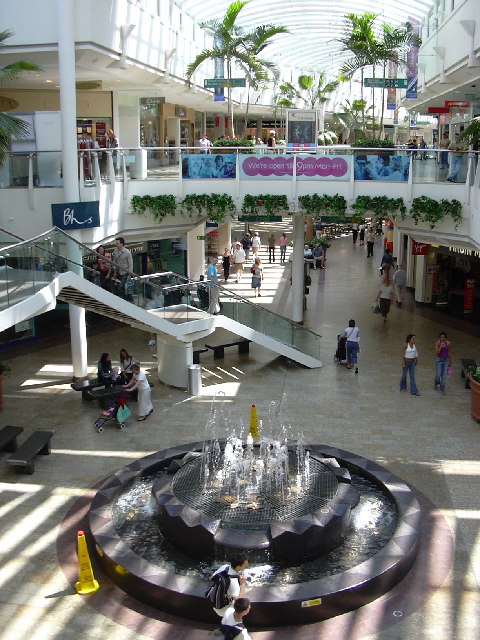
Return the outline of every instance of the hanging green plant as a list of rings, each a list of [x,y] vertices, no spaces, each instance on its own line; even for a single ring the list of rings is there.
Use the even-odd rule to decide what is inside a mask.
[[[357,197],[352,207],[356,213],[362,217],[362,218],[366,216],[367,212],[371,213],[373,217],[382,218],[388,218],[395,219],[400,216],[403,220],[406,217],[407,211],[406,207],[402,198],[390,198],[386,196],[368,196],[362,195]]]
[[[435,227],[437,223],[443,219],[445,214],[440,207],[438,201],[426,196],[421,196],[413,199],[410,214],[416,225],[420,221],[427,222],[432,230]]]
[[[289,213],[289,207],[288,200],[286,195],[268,194],[263,194],[257,195],[245,194],[243,202],[241,212],[247,216],[257,216],[261,219],[270,220],[285,213]],[[260,215],[260,211],[261,207],[265,211],[265,215]]]
[[[332,195],[323,194],[323,195],[314,194],[312,195],[299,196],[299,203],[302,208],[304,213],[315,217],[324,216],[331,216],[339,219],[344,218],[347,206],[346,200],[344,196],[338,194]]]
[[[181,201],[181,206],[184,213],[188,213],[191,217],[197,215],[203,215],[218,222],[224,222],[228,213],[233,213],[236,209],[235,204],[231,196],[227,194],[189,194]]]
[[[451,200],[442,199],[440,202],[440,206],[443,211],[445,216],[449,216],[453,219],[454,223],[455,230],[457,230],[462,220],[462,206],[461,202],[455,199]]]
[[[168,215],[175,215],[177,208],[175,197],[172,195],[164,195],[152,196],[147,195],[143,196],[132,196],[130,204],[132,214],[137,215],[142,215],[148,209],[156,222],[160,222]]]

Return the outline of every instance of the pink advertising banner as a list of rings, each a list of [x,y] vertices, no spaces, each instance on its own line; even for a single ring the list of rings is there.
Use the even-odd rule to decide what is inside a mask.
[[[312,179],[323,180],[321,179],[336,180],[350,180],[351,156],[343,155],[334,155],[330,156],[316,155],[300,155],[296,157],[296,171],[298,180]]]
[[[245,155],[241,154],[239,158],[240,175],[240,179],[292,179],[293,173],[293,156],[281,155]]]
[[[293,179],[293,162],[296,161],[296,173],[299,180],[325,179],[334,180],[350,180],[351,156],[339,155],[326,156],[309,154],[296,156],[290,155],[240,155],[239,161],[240,171],[240,179]]]

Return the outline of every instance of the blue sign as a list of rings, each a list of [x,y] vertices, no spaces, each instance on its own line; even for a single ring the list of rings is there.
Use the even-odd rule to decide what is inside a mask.
[[[99,201],[91,201],[87,202],[82,202],[51,204],[53,225],[63,230],[71,230],[91,228],[100,226],[99,205]]]

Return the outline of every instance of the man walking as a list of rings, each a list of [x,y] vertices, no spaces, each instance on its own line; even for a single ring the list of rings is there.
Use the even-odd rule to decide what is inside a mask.
[[[369,257],[373,257],[373,249],[376,238],[374,229],[371,227],[369,227],[366,233],[367,251],[367,258]]]
[[[233,254],[234,262],[235,267],[236,283],[240,283],[243,272],[243,267],[245,260],[245,252],[241,245],[238,241],[235,246],[235,250]]]
[[[120,281],[118,295],[124,299],[133,302],[133,297],[130,288],[130,281],[133,270],[133,259],[130,250],[125,247],[125,242],[123,237],[119,237],[115,239],[115,248],[113,254],[113,260],[117,268],[117,276]]]
[[[406,279],[406,275],[403,264],[400,264],[395,272],[393,276],[393,281],[398,305],[402,304],[403,291],[404,291]]]
[[[258,254],[261,247],[261,242],[260,237],[258,232],[255,232],[254,236],[252,240],[252,250],[254,254],[254,259],[258,257]]]

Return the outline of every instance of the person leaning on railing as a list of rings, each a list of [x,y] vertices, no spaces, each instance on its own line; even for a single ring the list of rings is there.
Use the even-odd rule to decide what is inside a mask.
[[[446,181],[454,182],[454,183],[458,182],[458,174],[462,166],[462,161],[464,153],[462,153],[468,149],[466,145],[459,140],[459,135],[455,136],[455,141],[450,144],[449,148],[452,152],[450,166],[450,171]]]

